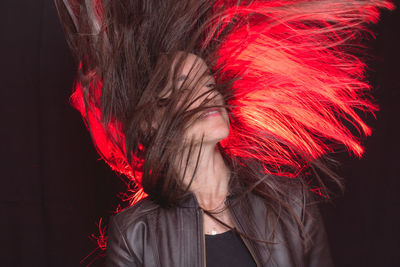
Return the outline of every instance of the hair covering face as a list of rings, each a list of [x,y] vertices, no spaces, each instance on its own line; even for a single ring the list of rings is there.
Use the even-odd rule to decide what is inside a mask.
[[[168,165],[180,150],[191,143],[179,143],[185,127],[210,105],[209,101],[190,111],[190,97],[184,98],[175,85],[166,101],[161,121],[157,109],[160,105],[159,95],[171,82],[171,67],[178,54],[193,53],[203,59],[209,67],[216,81],[215,91],[224,97],[230,120],[230,135],[219,144],[230,159],[241,165],[256,161],[260,163],[262,173],[294,178],[342,144],[358,157],[364,152],[358,137],[371,134],[371,130],[359,116],[359,112],[373,112],[377,110],[368,94],[370,87],[364,78],[365,64],[359,56],[361,39],[365,36],[367,23],[377,23],[380,8],[394,8],[390,1],[382,0],[339,0],[235,1],[127,0],[123,1],[99,0],[55,0],[69,44],[80,65],[71,101],[80,112],[91,134],[97,150],[112,168],[133,180],[138,190],[131,205],[146,194],[161,195],[165,192],[174,193],[184,191],[178,179],[163,181],[160,177],[177,175]],[[162,122],[156,130],[151,125],[157,119]],[[177,69],[184,60],[183,56],[178,59]]]

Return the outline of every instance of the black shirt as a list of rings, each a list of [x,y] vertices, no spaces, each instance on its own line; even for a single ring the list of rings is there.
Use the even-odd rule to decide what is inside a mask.
[[[256,265],[249,251],[238,234],[231,230],[220,234],[212,235],[205,235],[206,245],[206,263],[207,267],[243,267],[251,267]]]

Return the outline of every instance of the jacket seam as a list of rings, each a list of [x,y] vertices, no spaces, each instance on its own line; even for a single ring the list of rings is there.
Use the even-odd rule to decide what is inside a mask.
[[[126,247],[130,257],[133,259],[137,259],[137,256],[135,255],[136,256],[132,255],[132,254],[131,250],[130,250],[125,238],[124,234],[121,231],[117,221],[115,219],[115,225],[118,231],[121,236],[125,246]]]

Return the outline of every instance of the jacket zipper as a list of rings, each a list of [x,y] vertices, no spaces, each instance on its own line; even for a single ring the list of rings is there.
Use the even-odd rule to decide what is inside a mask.
[[[247,248],[251,255],[254,261],[258,267],[262,267],[261,266],[257,260],[254,254],[247,241],[240,235],[239,236]],[[234,212],[232,208],[230,209],[233,219],[233,224],[234,222],[236,229],[239,224],[241,226],[239,222],[238,222],[236,218],[236,214]],[[242,227],[239,228],[242,229]]]

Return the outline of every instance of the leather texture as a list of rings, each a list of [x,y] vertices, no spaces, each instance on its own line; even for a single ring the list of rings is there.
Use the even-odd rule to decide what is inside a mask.
[[[205,266],[205,240],[203,230],[203,212],[199,207],[195,194],[191,193],[176,207],[167,209],[159,206],[147,198],[111,217],[109,225],[106,266],[133,266],[200,267]],[[226,200],[231,204],[230,209],[234,221],[238,230],[250,237],[258,239],[272,241],[274,244],[268,244],[243,237],[242,238],[258,266],[300,266],[326,267],[333,266],[324,227],[317,206],[308,204],[305,194],[301,194],[292,203],[304,225],[307,233],[306,242],[301,241],[297,224],[291,223],[284,223],[276,218],[270,211],[262,198],[250,192],[239,201],[234,201],[235,195],[229,195]]]

